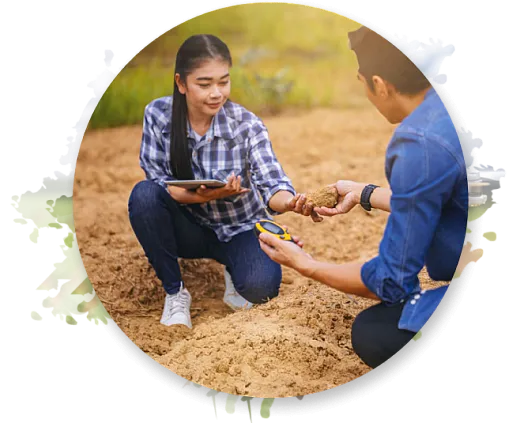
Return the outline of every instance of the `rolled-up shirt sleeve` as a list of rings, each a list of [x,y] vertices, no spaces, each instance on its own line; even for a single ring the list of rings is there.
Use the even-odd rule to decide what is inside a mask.
[[[253,129],[253,134],[251,138],[251,145],[249,153],[251,174],[252,180],[256,188],[259,192],[268,211],[272,215],[280,214],[269,208],[269,202],[272,196],[278,192],[284,190],[295,194],[295,191],[290,180],[279,163],[273,150],[266,127],[262,124],[257,124]]]
[[[392,192],[391,201],[391,210],[379,249],[379,255],[363,265],[361,275],[363,283],[384,302],[395,303],[420,290],[418,275],[425,263],[425,258],[432,241],[443,207],[452,188],[457,182],[460,175],[459,165],[451,154],[437,144],[429,143],[424,139],[408,139],[404,138],[395,140],[392,152],[388,157],[387,174]]]
[[[142,139],[140,151],[140,166],[144,171],[147,179],[154,181],[166,189],[165,181],[174,179],[171,175],[169,169],[169,154],[167,154],[165,146],[161,137],[161,133],[154,121],[153,114],[150,107],[148,105],[145,109],[143,127]]]

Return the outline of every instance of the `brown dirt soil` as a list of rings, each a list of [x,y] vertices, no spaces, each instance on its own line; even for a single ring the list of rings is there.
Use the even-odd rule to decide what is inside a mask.
[[[338,192],[334,186],[327,186],[318,189],[312,192],[306,196],[306,200],[305,204],[310,206],[319,207],[325,207],[332,208],[336,206],[338,202]]]
[[[78,241],[86,270],[99,297],[114,320],[133,342],[151,357],[181,376],[210,388],[232,394],[260,397],[278,397],[303,395],[328,389],[359,377],[370,370],[353,352],[350,337],[351,324],[356,315],[373,302],[358,298],[353,299],[285,268],[279,297],[248,311],[232,312],[222,301],[224,290],[223,266],[210,260],[181,260],[184,281],[193,298],[192,311],[193,331],[183,327],[165,327],[159,323],[165,294],[131,229],[127,215],[127,200],[132,187],[145,176],[137,163],[142,129],[136,126],[87,132],[82,143],[75,174],[74,212]],[[278,158],[300,193],[344,178],[384,185],[384,154],[392,129],[374,110],[360,108],[347,110],[316,110],[303,114],[289,114],[265,119]],[[309,218],[294,214],[281,215],[275,219],[308,242],[305,249],[317,259],[331,262],[362,261],[376,255],[387,215],[376,211],[369,214],[359,207],[345,215],[315,223]],[[428,286],[427,277],[423,274],[420,279]]]

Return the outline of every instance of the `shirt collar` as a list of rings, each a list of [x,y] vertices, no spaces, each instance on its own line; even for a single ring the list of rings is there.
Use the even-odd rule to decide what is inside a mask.
[[[224,107],[222,107],[213,119],[210,127],[210,131],[212,131],[214,136],[229,140],[233,140],[233,133],[231,128],[230,128],[228,120]],[[194,132],[188,119],[187,126],[187,136],[194,139]],[[163,133],[170,133],[170,125],[166,125],[163,129]]]

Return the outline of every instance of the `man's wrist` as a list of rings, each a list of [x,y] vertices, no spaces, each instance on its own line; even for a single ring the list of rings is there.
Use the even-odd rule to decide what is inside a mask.
[[[317,269],[316,268],[316,263],[317,263],[314,259],[310,257],[307,257],[301,261],[295,268],[302,276],[312,279]]]
[[[357,183],[355,189],[353,190],[355,194],[355,199],[357,205],[361,204],[361,196],[364,189],[368,184],[362,183]]]
[[[361,193],[360,205],[361,205],[364,210],[370,211],[372,210],[371,199],[373,192],[380,186],[372,184],[366,184]]]

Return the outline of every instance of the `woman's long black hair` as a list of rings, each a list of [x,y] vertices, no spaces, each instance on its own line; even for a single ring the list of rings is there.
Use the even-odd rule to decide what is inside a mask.
[[[186,99],[185,95],[181,94],[175,81],[174,76],[174,85],[170,139],[170,163],[172,175],[178,179],[194,179],[191,163],[191,156],[188,145],[187,136],[187,125],[188,115]],[[190,73],[205,61],[211,59],[217,59],[226,61],[231,68],[232,62],[229,50],[225,43],[215,36],[204,34],[200,34],[189,37],[181,46],[176,57],[175,74],[178,73],[182,82],[186,84],[186,77]]]

